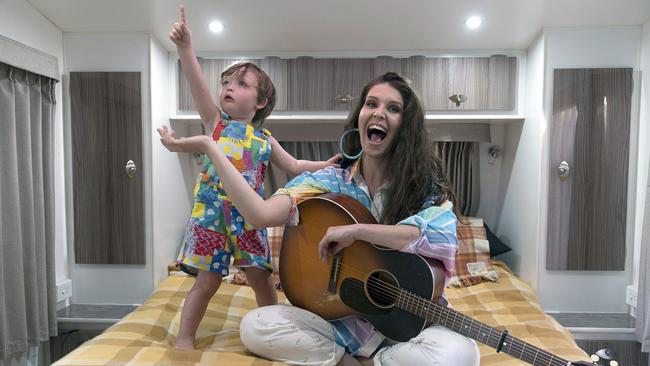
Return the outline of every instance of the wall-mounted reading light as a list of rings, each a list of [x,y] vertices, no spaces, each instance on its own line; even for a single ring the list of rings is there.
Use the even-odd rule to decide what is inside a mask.
[[[496,159],[500,157],[502,153],[502,149],[500,146],[496,145],[491,145],[488,149],[489,160],[488,161],[489,164],[494,164],[496,160]]]

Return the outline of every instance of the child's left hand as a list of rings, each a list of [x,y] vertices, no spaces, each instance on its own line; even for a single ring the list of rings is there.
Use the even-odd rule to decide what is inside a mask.
[[[326,166],[332,166],[337,168],[340,167],[340,164],[339,164],[342,158],[342,154],[340,153],[338,153],[326,161]]]
[[[157,130],[161,137],[162,144],[169,150],[175,152],[206,152],[213,140],[209,136],[203,135],[194,136],[186,138],[176,138],[174,130],[170,129],[166,126],[161,127],[163,128],[158,128]]]

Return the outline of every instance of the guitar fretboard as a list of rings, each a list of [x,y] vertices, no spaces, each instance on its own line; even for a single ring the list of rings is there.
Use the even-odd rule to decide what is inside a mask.
[[[506,334],[502,342],[503,332],[475,320],[452,309],[423,298],[404,290],[400,289],[397,299],[397,306],[402,309],[435,324],[441,325],[455,332],[463,335],[496,349],[501,345],[500,351],[535,366],[563,366],[572,365],[569,361],[549,353],[537,347]]]

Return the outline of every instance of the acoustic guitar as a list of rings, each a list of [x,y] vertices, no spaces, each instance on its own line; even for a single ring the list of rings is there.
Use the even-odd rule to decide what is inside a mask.
[[[377,221],[362,204],[345,195],[329,193],[304,200],[298,204],[300,219],[298,225],[285,227],[280,257],[280,275],[283,289],[290,303],[307,310],[327,320],[335,320],[353,316],[362,316],[386,337],[397,342],[404,342],[414,337],[431,324],[438,324],[535,366],[595,365],[585,361],[571,362],[509,335],[507,331],[501,331],[484,324],[447,307],[441,297],[444,290],[445,276],[440,262],[410,253],[405,253],[360,241],[355,242],[332,257],[325,263],[320,260],[318,253],[318,244],[329,227],[359,223],[373,224]],[[615,366],[617,362],[613,361],[608,365]],[[591,356],[596,361],[597,356]]]

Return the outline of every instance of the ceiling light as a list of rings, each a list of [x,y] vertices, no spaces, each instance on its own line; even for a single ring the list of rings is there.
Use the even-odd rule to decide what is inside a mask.
[[[481,26],[482,22],[482,20],[480,17],[476,16],[470,16],[465,22],[466,27],[470,29],[475,29]]]
[[[219,33],[223,31],[224,27],[224,26],[221,22],[217,21],[212,21],[209,25],[209,29],[214,33]]]

